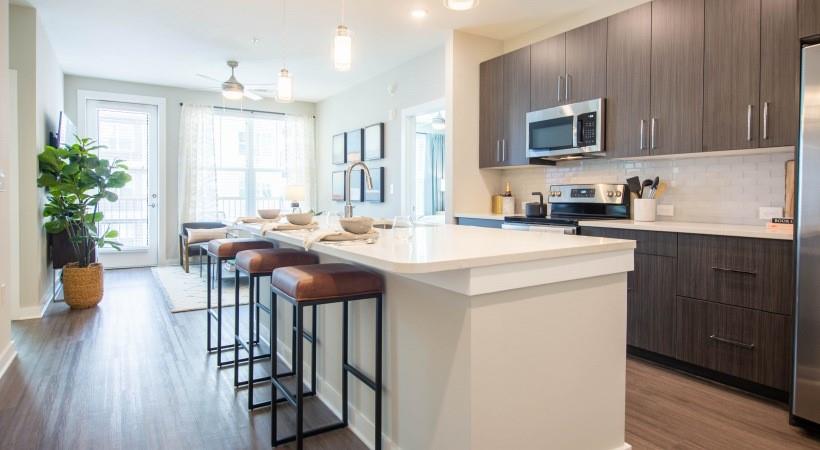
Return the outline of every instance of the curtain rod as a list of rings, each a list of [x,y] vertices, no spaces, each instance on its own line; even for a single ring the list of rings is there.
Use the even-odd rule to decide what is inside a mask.
[[[243,112],[254,113],[268,114],[285,116],[285,113],[258,110],[238,108],[218,106],[212,106],[213,108],[218,109]],[[181,101],[178,105],[182,106],[185,104]]]

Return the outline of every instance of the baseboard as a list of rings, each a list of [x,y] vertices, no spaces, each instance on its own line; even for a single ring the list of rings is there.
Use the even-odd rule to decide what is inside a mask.
[[[626,442],[622,445],[612,449],[613,450],[631,450],[632,448],[632,446]]]
[[[54,298],[54,294],[50,291],[39,301],[41,301],[40,305],[37,305],[25,307],[17,307],[12,320],[17,321],[24,320],[39,319],[43,317],[47,309],[50,305]]]
[[[373,438],[375,431],[375,424],[359,410],[352,405],[348,409],[349,417],[349,429],[369,448],[375,448]],[[328,383],[317,372],[317,397],[338,417],[342,417],[342,412],[332,405],[342,405],[342,397],[340,393]],[[289,345],[277,338],[278,353],[288,368],[292,369],[289,364],[291,352]],[[383,433],[382,438],[383,449],[388,450],[400,450],[402,449]],[[309,373],[310,368],[308,364],[306,367],[306,373]],[[628,450],[632,447],[621,449]]]
[[[10,341],[6,347],[0,354],[0,379],[1,379],[15,358],[17,354],[14,345],[14,341]]]

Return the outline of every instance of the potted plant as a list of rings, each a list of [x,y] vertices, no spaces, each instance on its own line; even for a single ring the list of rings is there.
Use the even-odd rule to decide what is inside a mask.
[[[38,155],[40,174],[37,185],[46,189],[47,200],[42,214],[49,220],[45,223],[45,230],[51,234],[66,233],[72,247],[76,262],[64,266],[62,276],[65,302],[74,309],[90,308],[97,305],[103,297],[103,266],[96,262],[96,248],[107,246],[120,250],[122,245],[112,239],[117,238],[117,231],[112,229],[100,230],[99,225],[104,215],[99,209],[101,200],[116,202],[119,196],[111,190],[124,187],[131,179],[126,166],[119,160],[111,161],[99,158],[96,153],[101,147],[94,140],[87,138],[76,138],[76,143],[59,147],[46,146],[44,151]]]

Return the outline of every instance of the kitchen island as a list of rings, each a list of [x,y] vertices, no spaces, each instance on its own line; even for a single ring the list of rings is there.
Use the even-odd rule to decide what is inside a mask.
[[[399,239],[392,230],[382,230],[376,243],[316,243],[311,249],[324,262],[349,262],[381,273],[385,280],[384,377],[384,448],[469,450],[508,448],[523,449],[630,449],[624,441],[627,272],[633,270],[634,241],[446,225],[416,228],[412,240]],[[319,309],[318,396],[337,413],[341,406],[341,306],[331,305]],[[365,302],[351,307],[351,360],[367,373],[373,373],[374,307]],[[351,380],[351,428],[367,443],[372,445],[373,397],[369,391]],[[267,232],[262,237],[278,242],[281,246],[302,247],[307,231]],[[280,330],[288,330],[290,308],[280,304]],[[278,336],[288,361],[289,331]],[[239,225],[244,231],[261,236],[259,226]]]

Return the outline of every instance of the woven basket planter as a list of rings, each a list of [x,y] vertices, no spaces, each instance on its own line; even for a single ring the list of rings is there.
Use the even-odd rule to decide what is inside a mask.
[[[63,268],[62,276],[65,301],[72,309],[84,309],[94,307],[102,300],[103,294],[103,269],[102,265],[98,263],[94,263],[84,268],[78,267],[76,263],[70,263]]]

